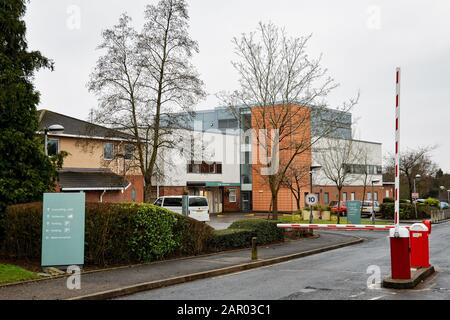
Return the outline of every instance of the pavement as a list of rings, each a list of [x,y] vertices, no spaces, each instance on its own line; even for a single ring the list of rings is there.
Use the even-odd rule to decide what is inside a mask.
[[[244,265],[244,269],[250,267],[257,267],[252,265],[250,248],[214,254],[159,262],[130,267],[118,268],[106,271],[86,273],[81,275],[81,290],[68,290],[66,278],[51,279],[4,287],[0,287],[0,300],[17,299],[21,300],[36,299],[42,300],[51,299],[72,299],[77,297],[95,294],[101,292],[108,292],[131,287],[141,284],[158,283],[162,280],[180,279],[180,282],[170,281],[170,284],[188,281],[195,279],[192,275],[201,275],[216,270],[225,270]],[[317,238],[308,238],[272,245],[258,247],[258,263],[264,265],[274,262],[279,258],[302,254],[312,254],[327,248],[353,243],[361,239],[348,235],[325,233]],[[187,294],[188,298],[193,296]]]
[[[236,213],[226,213],[228,214],[212,215],[210,217],[210,221],[206,223],[215,229],[220,230],[227,229],[232,223],[239,220],[248,219],[266,218],[268,214],[256,214]]]
[[[278,264],[233,274],[225,275],[141,293],[122,298],[141,300],[195,300],[199,299],[240,300],[257,300],[261,299],[274,300],[369,300],[450,299],[450,246],[450,222],[433,226],[430,242],[430,252],[431,262],[437,272],[414,289],[406,290],[380,288],[379,284],[383,278],[390,276],[390,256],[389,241],[385,232],[375,231],[365,231],[339,232],[362,237],[366,239],[363,243]],[[331,232],[320,231],[321,237],[326,237]]]

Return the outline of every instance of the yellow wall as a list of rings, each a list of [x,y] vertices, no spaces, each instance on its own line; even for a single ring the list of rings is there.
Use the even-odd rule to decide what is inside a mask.
[[[108,168],[118,174],[124,174],[124,170],[126,175],[138,174],[142,174],[137,166],[139,162],[136,160],[126,160],[124,169],[124,159],[119,157],[112,160],[104,160],[103,155],[103,148],[105,143],[111,142],[115,144],[115,152],[122,153],[126,142],[78,138],[59,136],[54,136],[50,135],[48,139],[55,139],[59,140],[59,151],[67,151],[69,154],[64,160],[63,168]]]

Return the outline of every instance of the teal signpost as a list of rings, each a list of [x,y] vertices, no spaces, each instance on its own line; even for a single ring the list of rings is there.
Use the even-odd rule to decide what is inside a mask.
[[[346,202],[347,212],[347,220],[349,224],[361,224],[361,201],[348,201]]]
[[[45,193],[43,205],[42,246],[41,265],[45,267],[52,266],[59,266],[80,265],[84,265],[84,247],[85,225],[85,193]]]

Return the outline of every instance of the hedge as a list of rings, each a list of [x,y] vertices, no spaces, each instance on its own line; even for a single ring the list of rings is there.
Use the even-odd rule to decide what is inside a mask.
[[[241,220],[233,222],[229,227],[229,229],[240,229],[251,230],[257,238],[257,244],[266,244],[276,242],[284,241],[283,230],[277,227],[277,221],[273,221],[260,219],[249,219],[247,220]]]
[[[400,219],[403,220],[416,219],[415,210],[414,205],[409,203],[400,203]],[[380,210],[384,219],[394,219],[395,203],[384,203],[380,205]],[[430,217],[430,213],[431,207],[424,204],[419,204],[418,202],[417,206],[418,218],[421,219]]]
[[[148,204],[123,204],[89,203],[86,206],[85,247],[85,265],[95,265],[126,264],[152,261],[172,256],[189,255],[197,254],[205,251],[212,234],[213,229],[205,224],[162,208]],[[1,255],[10,258],[34,260],[40,259],[41,249],[42,215],[42,203],[30,203],[32,204],[15,205],[7,208],[4,220],[5,232],[5,238],[1,246]]]
[[[242,248],[249,247],[251,243],[251,240],[254,235],[254,231],[246,229],[233,229],[229,228],[224,230],[215,230],[212,237],[209,241],[209,251],[222,251],[228,249]]]

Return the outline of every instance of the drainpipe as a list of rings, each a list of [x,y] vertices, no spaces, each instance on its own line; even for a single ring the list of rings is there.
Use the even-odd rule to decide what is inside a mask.
[[[100,196],[100,203],[104,202],[103,201],[103,197],[106,192],[106,190],[103,190],[102,194]]]

